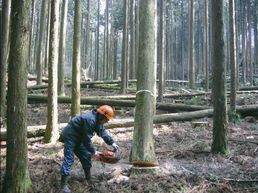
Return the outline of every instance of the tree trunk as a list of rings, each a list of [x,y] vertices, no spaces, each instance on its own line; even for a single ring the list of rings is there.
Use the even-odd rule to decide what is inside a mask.
[[[64,75],[65,57],[66,40],[67,16],[68,4],[68,0],[62,0],[62,8],[61,17],[60,34],[59,49],[58,68],[58,95],[60,96],[64,96],[65,94],[64,79]]]
[[[124,13],[124,17],[123,30],[123,34],[122,51],[122,64],[121,81],[122,79],[121,88],[121,93],[124,94],[126,93],[126,91],[128,83],[127,77],[127,73],[128,67],[127,69],[128,63],[127,65],[128,49],[128,1],[126,0],[124,0],[124,9],[123,7]]]
[[[81,4],[81,0],[75,0],[75,7],[74,26],[74,30],[73,49],[73,59],[72,78],[72,96],[71,115],[72,117],[76,115],[80,114],[80,70],[81,62],[80,63],[81,56],[80,58],[81,52],[80,46],[81,40],[81,22],[82,18],[81,15],[82,11]]]
[[[204,46],[203,61],[204,65],[205,83],[205,91],[208,92],[209,90],[209,73],[208,56],[208,45],[209,47],[208,40],[208,31],[209,27],[208,20],[208,1],[205,0],[204,2],[205,6],[204,17],[204,44],[203,42]]]
[[[118,67],[117,61],[117,57],[118,41],[118,33],[116,30],[114,33],[114,37],[113,42],[114,40],[113,44],[114,42],[114,53],[113,51],[114,56],[113,59],[114,57],[113,70],[113,80],[117,80],[117,65]]]
[[[48,0],[44,0],[40,3],[42,3],[41,9],[40,24],[39,35],[39,39],[37,53],[36,67],[37,75],[37,85],[41,85],[42,84],[43,64],[44,52],[43,54],[44,48],[44,34],[46,30],[46,24],[47,10],[47,6]]]
[[[138,69],[137,71],[138,67],[138,61],[139,47],[138,49],[139,41],[139,1],[137,0],[135,3],[135,73],[136,71],[135,76],[136,76]]]
[[[1,50],[0,59],[1,60],[0,63],[1,63],[0,68],[0,93],[1,91],[0,100],[1,105],[0,108],[0,116],[2,120],[4,125],[6,124],[6,93],[7,81],[6,83],[7,75],[8,58],[9,54],[9,36],[10,18],[9,16],[10,12],[11,0],[3,0],[2,3],[2,15],[1,32],[0,30],[1,36],[1,41],[0,52]]]
[[[226,137],[227,127],[227,116],[226,93],[226,89],[225,85],[226,85],[225,69],[224,40],[224,34],[223,25],[224,27],[223,18],[223,0],[213,0],[212,3],[212,43],[213,47],[212,54],[212,61],[214,65],[213,68],[213,85],[212,90],[214,114],[213,123],[213,132],[212,153],[220,153],[224,154],[227,153],[227,141]]]
[[[45,40],[44,58],[44,62],[43,75],[47,76],[48,74],[48,68],[49,52],[49,40],[50,34],[49,36],[50,32],[50,25],[51,9],[51,2],[49,1],[47,5],[47,23],[46,27]]]
[[[20,193],[26,193],[31,190],[32,186],[29,176],[28,165],[27,136],[27,91],[26,87],[27,79],[27,63],[29,47],[29,20],[31,4],[31,1],[27,0],[28,1],[13,0],[12,3],[11,19],[10,50],[10,60],[8,68],[9,75],[8,78],[7,105],[7,146],[6,169],[2,192],[9,193],[19,192]]]
[[[130,0],[130,55],[129,59],[130,69],[129,78],[131,79],[135,79],[135,0]]]
[[[34,31],[36,26],[35,25],[35,15],[36,1],[34,0],[32,0],[32,5],[31,16],[30,21],[31,19],[30,28],[30,35],[29,42],[30,40],[29,45],[28,62],[27,66],[28,64],[28,69],[29,73],[32,73],[35,63],[34,65],[34,52],[35,46],[34,35]]]
[[[188,41],[189,47],[188,51],[189,55],[189,81],[190,85],[189,85],[191,89],[195,87],[195,73],[194,56],[194,32],[193,28],[194,18],[194,5],[193,7],[194,2],[193,1],[195,0],[190,0],[189,5],[189,38],[189,43]]]
[[[133,163],[143,162],[146,163],[153,163],[153,165],[158,165],[158,162],[156,158],[154,149],[153,130],[153,120],[155,100],[156,70],[156,6],[156,0],[147,1],[143,0],[140,0],[139,4],[140,8],[139,39],[139,57],[138,62],[142,65],[138,65],[136,103],[134,132],[133,136],[132,151],[131,159]],[[133,170],[137,171],[137,167]]]
[[[160,1],[160,19],[159,26],[160,24],[159,33],[159,37],[160,35],[159,42],[159,48],[158,52],[159,56],[158,58],[159,58],[159,80],[158,97],[158,101],[161,102],[163,101],[163,95],[165,88],[165,78],[164,74],[165,52],[165,46],[166,48],[165,41],[165,24],[164,15],[166,2],[165,0],[163,1],[164,0]]]
[[[91,4],[91,0],[87,0],[86,21],[86,26],[85,43],[85,68],[87,68],[90,64],[91,66],[90,59],[90,30],[91,26],[90,24]]]
[[[251,4],[250,0],[246,0],[247,6],[247,38],[246,54],[247,70],[248,79],[250,83],[251,86],[253,86],[253,70],[252,53],[252,47],[251,43],[252,39],[251,24],[252,23],[251,18],[251,13],[250,4]]]
[[[48,72],[49,76],[48,89],[48,115],[46,131],[45,133],[44,140],[45,143],[49,143],[56,142],[59,136],[58,133],[57,122],[58,124],[58,116],[57,95],[58,97],[57,88],[57,79],[58,72],[57,74],[58,62],[58,44],[59,40],[58,37],[59,15],[59,0],[54,0],[56,1],[51,1],[51,9],[50,30],[50,38],[49,43],[50,47],[49,52],[49,59]]]
[[[98,4],[97,19],[97,27],[96,32],[97,30],[96,34],[97,32],[96,37],[96,60],[95,75],[95,80],[99,80],[99,34],[100,18],[100,0],[98,0]]]
[[[254,19],[253,23],[254,35],[254,72],[255,74],[258,73],[257,69],[258,67],[258,41],[257,30],[258,28],[257,23],[257,19],[258,11],[257,13],[258,6],[258,2],[256,1],[254,1],[253,12]]]
[[[229,18],[230,40],[230,56],[231,82],[230,102],[230,109],[233,113],[233,115],[236,110],[236,43],[235,32],[236,34],[235,27],[235,1],[231,0],[229,0]],[[232,116],[231,118],[233,118]]]
[[[247,75],[246,66],[246,14],[245,1],[239,1],[241,2],[242,16],[241,20],[242,22],[242,75],[243,79],[242,82],[245,86],[246,82],[246,73]]]
[[[103,63],[104,79],[108,80],[108,68],[109,66],[108,61],[109,49],[108,51],[109,45],[109,2],[110,1],[106,0],[105,15],[105,20],[104,37],[104,41],[103,54],[104,52],[103,57]]]

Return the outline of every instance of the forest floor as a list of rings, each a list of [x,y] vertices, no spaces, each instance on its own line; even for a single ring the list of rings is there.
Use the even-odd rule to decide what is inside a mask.
[[[92,175],[94,187],[90,187],[84,179],[84,174],[81,166],[77,158],[75,160],[69,182],[72,192],[77,193],[95,192],[104,193],[152,193],[150,192],[166,193],[258,193],[258,152],[256,152],[258,137],[258,123],[253,117],[242,118],[237,124],[230,124],[228,131],[229,143],[228,141],[229,153],[226,155],[215,155],[210,153],[212,138],[212,119],[206,118],[197,121],[204,121],[206,124],[196,126],[191,122],[173,122],[166,124],[159,124],[154,126],[155,153],[160,165],[160,172],[157,174],[147,174],[139,176],[131,175],[130,172],[132,166],[128,163],[133,133],[133,128],[119,128],[107,130],[121,148],[122,154],[122,160],[116,164],[103,164],[93,160]],[[28,139],[29,171],[35,193],[55,193],[59,192],[60,180],[60,168],[63,158],[63,144],[59,142],[52,144],[44,144],[41,138]],[[47,114],[47,108],[46,104],[28,104],[28,125],[42,125],[46,124]],[[70,105],[59,104],[59,123],[66,123],[69,119]],[[1,180],[3,177],[5,168],[6,146],[3,141],[1,144]],[[117,116],[115,119],[122,119],[132,116],[133,109],[123,107],[124,113]],[[101,138],[95,137],[93,140],[97,150],[107,147]],[[119,92],[113,92],[113,93],[97,90],[90,90],[91,95],[115,95]],[[258,103],[257,97],[250,100],[250,96],[248,100],[244,99],[248,104]],[[92,109],[92,106],[83,106],[82,112]],[[89,89],[84,89],[83,97],[87,95]]]

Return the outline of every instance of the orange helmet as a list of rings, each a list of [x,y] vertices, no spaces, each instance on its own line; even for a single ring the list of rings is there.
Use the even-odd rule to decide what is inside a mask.
[[[104,115],[108,120],[111,120],[113,118],[114,114],[112,107],[111,107],[107,105],[102,105],[104,106],[100,106],[97,110],[100,114]]]

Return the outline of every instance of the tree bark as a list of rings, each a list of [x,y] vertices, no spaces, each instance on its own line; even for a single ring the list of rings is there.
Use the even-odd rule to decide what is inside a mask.
[[[37,75],[37,85],[41,85],[42,83],[43,66],[44,52],[43,54],[44,48],[44,34],[46,30],[46,24],[47,10],[47,6],[48,0],[44,0],[40,3],[42,3],[41,10],[40,20],[39,39],[37,53],[36,67]]]
[[[134,75],[136,74],[135,69],[135,37],[135,31],[136,33],[135,26],[135,0],[130,0],[130,55],[129,59],[130,69],[129,78],[131,79],[135,79],[136,76]]]
[[[99,68],[100,70],[99,64],[100,66],[99,57],[99,34],[100,18],[100,0],[96,0],[98,1],[97,5],[98,3],[97,10],[98,8],[97,15],[97,27],[96,32],[97,30],[96,34],[97,32],[96,37],[96,61],[95,74],[96,80],[99,80]]]
[[[73,59],[72,78],[72,96],[71,115],[72,117],[76,115],[80,114],[80,70],[81,62],[80,64],[81,54],[80,44],[81,42],[81,22],[82,18],[81,15],[82,11],[81,4],[81,0],[75,0],[75,7],[74,26],[74,30],[73,49]]]
[[[213,132],[212,153],[220,153],[224,154],[228,152],[227,145],[227,141],[226,137],[227,129],[227,115],[226,94],[226,90],[225,61],[224,48],[225,50],[224,37],[224,32],[223,28],[224,24],[223,19],[223,0],[213,0],[212,3],[212,44],[213,48],[212,53],[212,61],[214,65],[213,70],[213,85],[212,89],[213,103],[214,112],[213,125]]]
[[[204,65],[205,83],[205,91],[208,92],[209,88],[209,73],[208,56],[208,45],[209,47],[208,40],[208,31],[209,27],[208,18],[208,2],[210,2],[205,0],[204,2],[205,6],[204,15],[204,46],[203,61]]]
[[[61,15],[62,15],[61,19],[60,32],[59,51],[58,66],[58,95],[60,96],[64,96],[65,94],[64,79],[64,75],[65,57],[66,40],[67,16],[68,4],[68,0],[62,0],[62,10]]]
[[[140,65],[138,66],[137,81],[136,105],[135,114],[135,120],[133,138],[131,159],[132,163],[142,162],[147,163],[154,163],[158,166],[158,162],[156,158],[154,145],[153,134],[153,116],[155,113],[155,108],[156,94],[155,90],[156,82],[156,28],[156,14],[157,4],[156,0],[147,1],[143,0],[139,1],[140,10],[139,41],[139,55],[138,61]],[[136,164],[134,170],[137,170]]]
[[[27,0],[23,1],[17,0],[13,0],[12,3],[11,19],[10,48],[10,60],[8,68],[8,74],[9,72],[8,80],[7,103],[7,146],[6,169],[2,192],[9,193],[17,192],[22,193],[26,193],[30,191],[32,187],[31,181],[29,175],[28,166],[27,133],[27,91],[26,86],[28,69],[27,67],[27,63],[29,47],[29,20],[31,4],[31,1]]]
[[[158,59],[159,57],[159,79],[158,96],[158,101],[161,102],[163,101],[163,95],[165,88],[165,78],[164,74],[165,52],[165,46],[166,48],[165,41],[165,25],[164,14],[166,2],[165,0],[163,1],[164,0],[160,1],[160,19],[159,26],[160,24],[159,33],[160,38],[159,43],[159,48],[158,52],[159,56]]]
[[[6,124],[6,100],[7,74],[8,59],[9,53],[9,38],[10,18],[9,16],[10,12],[11,0],[3,0],[2,3],[2,11],[1,15],[2,19],[1,30],[1,41],[0,52],[1,50],[0,59],[1,60],[0,63],[1,63],[0,68],[0,93],[1,91],[0,100],[0,105],[1,103],[0,110],[0,116],[2,120],[4,125]]]
[[[128,65],[127,60],[128,54],[127,56],[128,50],[128,1],[126,0],[124,0],[124,9],[123,7],[124,12],[124,16],[123,31],[122,49],[122,63],[121,82],[121,93],[124,94],[126,93],[126,91],[128,84],[127,75]]]
[[[235,33],[236,35],[235,24],[235,1],[233,0],[229,0],[229,18],[230,40],[230,65],[231,79],[230,86],[231,84],[230,101],[230,108],[231,112],[235,112],[236,108],[236,38]],[[233,118],[232,116],[231,118]]]
[[[189,43],[188,41],[189,47],[188,51],[189,55],[189,81],[190,85],[189,85],[191,89],[195,87],[195,73],[194,56],[194,32],[193,28],[194,18],[194,0],[190,0],[189,5],[189,38]]]
[[[58,36],[59,16],[59,0],[54,0],[56,1],[51,1],[51,8],[50,29],[50,35],[49,46],[50,44],[49,53],[49,58],[48,71],[49,75],[48,92],[48,115],[46,131],[45,133],[44,140],[45,143],[49,143],[56,142],[59,136],[58,133],[57,122],[58,124],[58,108],[57,95],[58,97],[57,88],[57,83],[58,75],[57,71],[58,65],[58,44],[59,40]]]

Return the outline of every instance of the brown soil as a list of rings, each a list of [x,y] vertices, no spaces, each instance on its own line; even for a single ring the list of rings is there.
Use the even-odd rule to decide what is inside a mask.
[[[155,147],[156,155],[160,165],[160,172],[157,174],[148,174],[137,176],[129,174],[132,166],[128,163],[133,131],[133,128],[120,128],[109,130],[110,135],[115,139],[120,146],[122,151],[122,160],[116,164],[103,164],[99,162],[93,161],[92,176],[93,185],[90,186],[84,179],[83,170],[77,158],[76,158],[69,181],[70,189],[75,193],[92,192],[111,193],[143,193],[157,192],[184,193],[258,193],[258,152],[256,152],[257,145],[251,142],[257,142],[258,138],[258,126],[257,122],[250,123],[248,119],[241,119],[240,123],[235,125],[229,125],[228,137],[232,140],[229,140],[229,153],[226,155],[214,155],[210,153],[210,149],[212,141],[212,119],[203,119],[198,121],[208,122],[208,124],[194,126],[192,122],[174,122],[166,124],[155,125],[154,131]],[[63,158],[63,144],[59,142],[55,144],[43,144],[41,138],[28,140],[29,160],[29,167],[30,175],[33,185],[34,192],[40,193],[59,192],[60,178],[59,173]],[[40,104],[32,104],[28,106],[28,125],[39,125],[46,124],[46,117],[47,109],[46,105]],[[67,122],[69,119],[70,105],[59,105],[59,122]],[[1,178],[3,179],[6,152],[5,143],[1,142]],[[107,147],[101,138],[94,137],[93,141],[97,149],[100,150]],[[91,90],[91,95],[108,95],[105,91]],[[84,106],[83,111],[93,109],[89,106]],[[130,115],[127,108],[125,115]],[[121,119],[121,116],[117,116],[116,119]],[[111,94],[118,94],[114,92]]]

